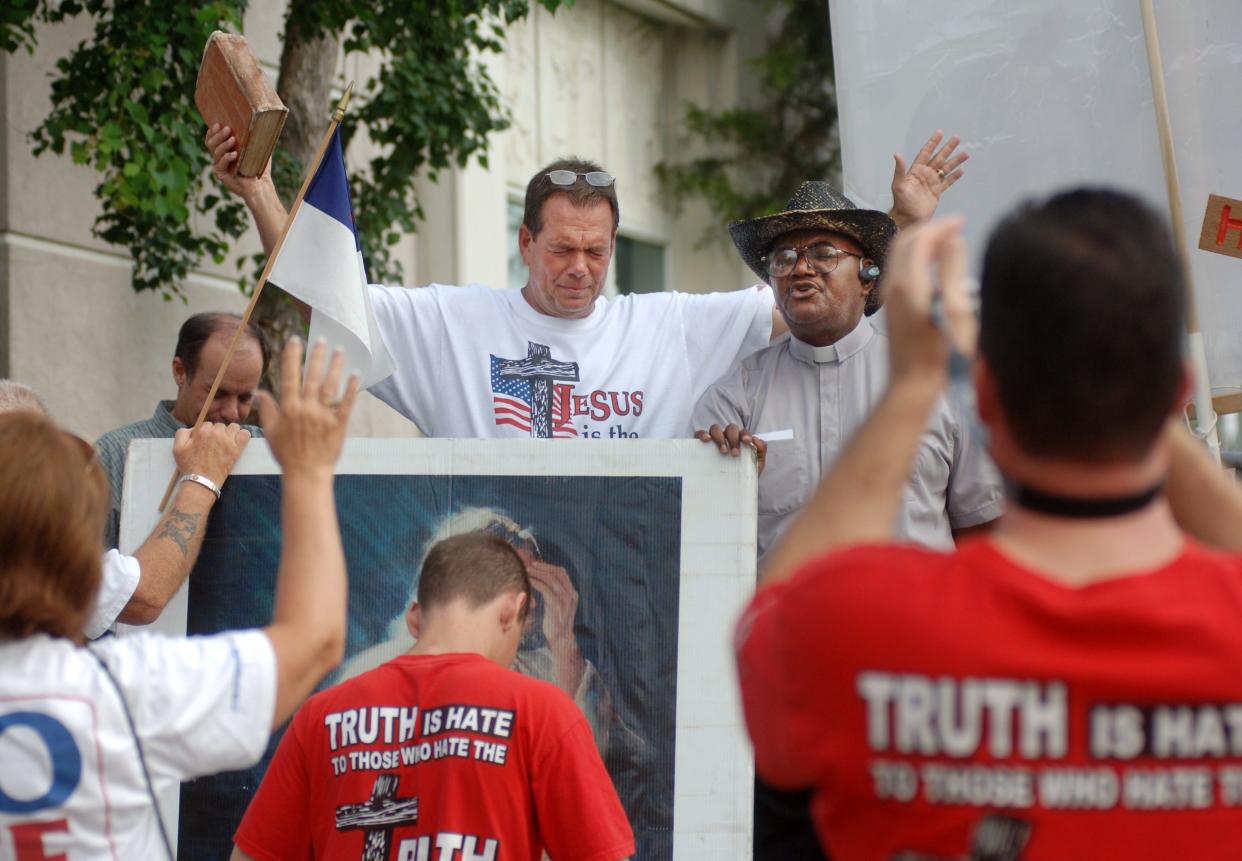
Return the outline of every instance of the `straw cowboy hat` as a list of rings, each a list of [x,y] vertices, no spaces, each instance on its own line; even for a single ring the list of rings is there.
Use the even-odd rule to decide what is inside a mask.
[[[766,283],[768,278],[765,256],[778,236],[792,231],[806,229],[822,229],[847,235],[858,242],[866,256],[882,267],[889,244],[897,231],[896,225],[888,215],[880,211],[861,209],[845,196],[824,181],[807,181],[802,184],[782,210],[773,214],[730,223],[729,231],[734,243],[745,263]],[[873,288],[869,296],[868,312],[872,311],[871,303],[876,292]]]

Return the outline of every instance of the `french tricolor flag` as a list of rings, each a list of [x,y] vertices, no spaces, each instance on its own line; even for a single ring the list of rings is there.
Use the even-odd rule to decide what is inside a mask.
[[[338,346],[344,350],[346,373],[358,373],[363,387],[368,387],[388,377],[393,371],[393,362],[379,332],[370,299],[361,248],[354,225],[351,200],[339,132],[337,128],[287,232],[267,280],[313,308],[309,336],[311,343],[322,336],[330,348]]]

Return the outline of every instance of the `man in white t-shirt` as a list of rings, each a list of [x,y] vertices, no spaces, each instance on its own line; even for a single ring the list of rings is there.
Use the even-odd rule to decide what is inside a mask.
[[[522,290],[493,290],[481,285],[458,286],[436,285],[414,290],[373,286],[370,293],[377,321],[396,366],[395,373],[370,391],[410,419],[427,435],[449,437],[620,438],[688,436],[691,407],[701,393],[737,361],[786,331],[766,285],[737,291],[699,294],[669,292],[608,298],[601,295],[615,246],[619,212],[613,177],[591,162],[564,158],[537,172],[528,185],[518,245],[531,277]],[[213,127],[206,137],[218,179],[248,203],[266,250],[273,247],[287,216],[267,171],[253,179],[236,176],[235,141],[227,127]]]

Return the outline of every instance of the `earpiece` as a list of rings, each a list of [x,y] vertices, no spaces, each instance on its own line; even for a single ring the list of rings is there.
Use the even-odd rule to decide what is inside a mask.
[[[875,280],[880,276],[881,272],[879,266],[873,263],[866,263],[866,261],[860,260],[859,269],[859,275],[862,280]]]

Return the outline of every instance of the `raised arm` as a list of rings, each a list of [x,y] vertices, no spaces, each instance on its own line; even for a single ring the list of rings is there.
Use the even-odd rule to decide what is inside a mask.
[[[276,190],[270,174],[270,158],[261,173],[253,177],[242,177],[237,174],[238,153],[236,147],[236,139],[229,127],[216,124],[210,127],[205,137],[205,144],[212,157],[212,170],[215,177],[226,189],[240,197],[252,213],[265,253],[270,253],[280,235],[287,216],[287,211]]]
[[[955,134],[939,147],[944,134],[938,129],[929,138],[908,167],[901,153],[894,153],[895,167],[891,186],[893,202],[889,215],[901,230],[928,220],[934,215],[941,195],[964,175],[962,166],[970,156],[966,151],[956,152],[960,139]]]
[[[875,410],[852,438],[812,498],[768,556],[760,578],[760,588],[784,580],[809,559],[855,543],[891,541],[901,498],[925,425],[947,381],[949,346],[944,332],[932,321],[932,266],[938,266],[944,318],[959,351],[973,355],[974,320],[965,291],[965,252],[960,237],[960,219],[946,219],[900,234],[889,257],[889,271],[885,284],[892,374],[887,389]]]
[[[1166,483],[1166,494],[1175,518],[1183,530],[1203,543],[1234,552],[1242,551],[1242,488],[1208,454],[1203,445],[1193,438],[1180,420],[1175,420],[1168,430],[1172,453],[1169,474]]]
[[[253,218],[265,253],[270,255],[281,235],[288,213],[276,190],[270,174],[271,165],[270,158],[261,173],[253,177],[242,177],[237,174],[238,153],[236,149],[236,139],[229,127],[216,124],[210,127],[205,137],[205,144],[212,157],[212,170],[215,177],[228,190],[242,198]],[[311,308],[296,298],[290,297],[297,306],[304,323],[309,323]]]
[[[272,644],[277,664],[277,695],[272,727],[280,726],[310,692],[315,684],[342,660],[346,633],[346,572],[333,495],[334,466],[342,447],[348,418],[358,387],[357,377],[352,377],[340,402],[333,400],[339,387],[344,355],[337,351],[324,375],[324,345],[313,346],[304,381],[298,378],[303,352],[300,340],[288,342],[282,358],[282,402],[278,408],[269,394],[260,391],[259,410],[267,441],[282,470],[282,546],[272,622],[264,630]]]
[[[167,508],[150,535],[134,553],[139,563],[140,577],[138,585],[117,620],[130,625],[148,625],[157,618],[185,580],[196,562],[206,528],[207,517],[217,498],[215,492],[203,485],[192,481],[182,481]],[[251,436],[237,424],[205,423],[195,430],[184,428],[177,431],[173,447],[174,458],[181,476],[198,475],[221,487]]]

